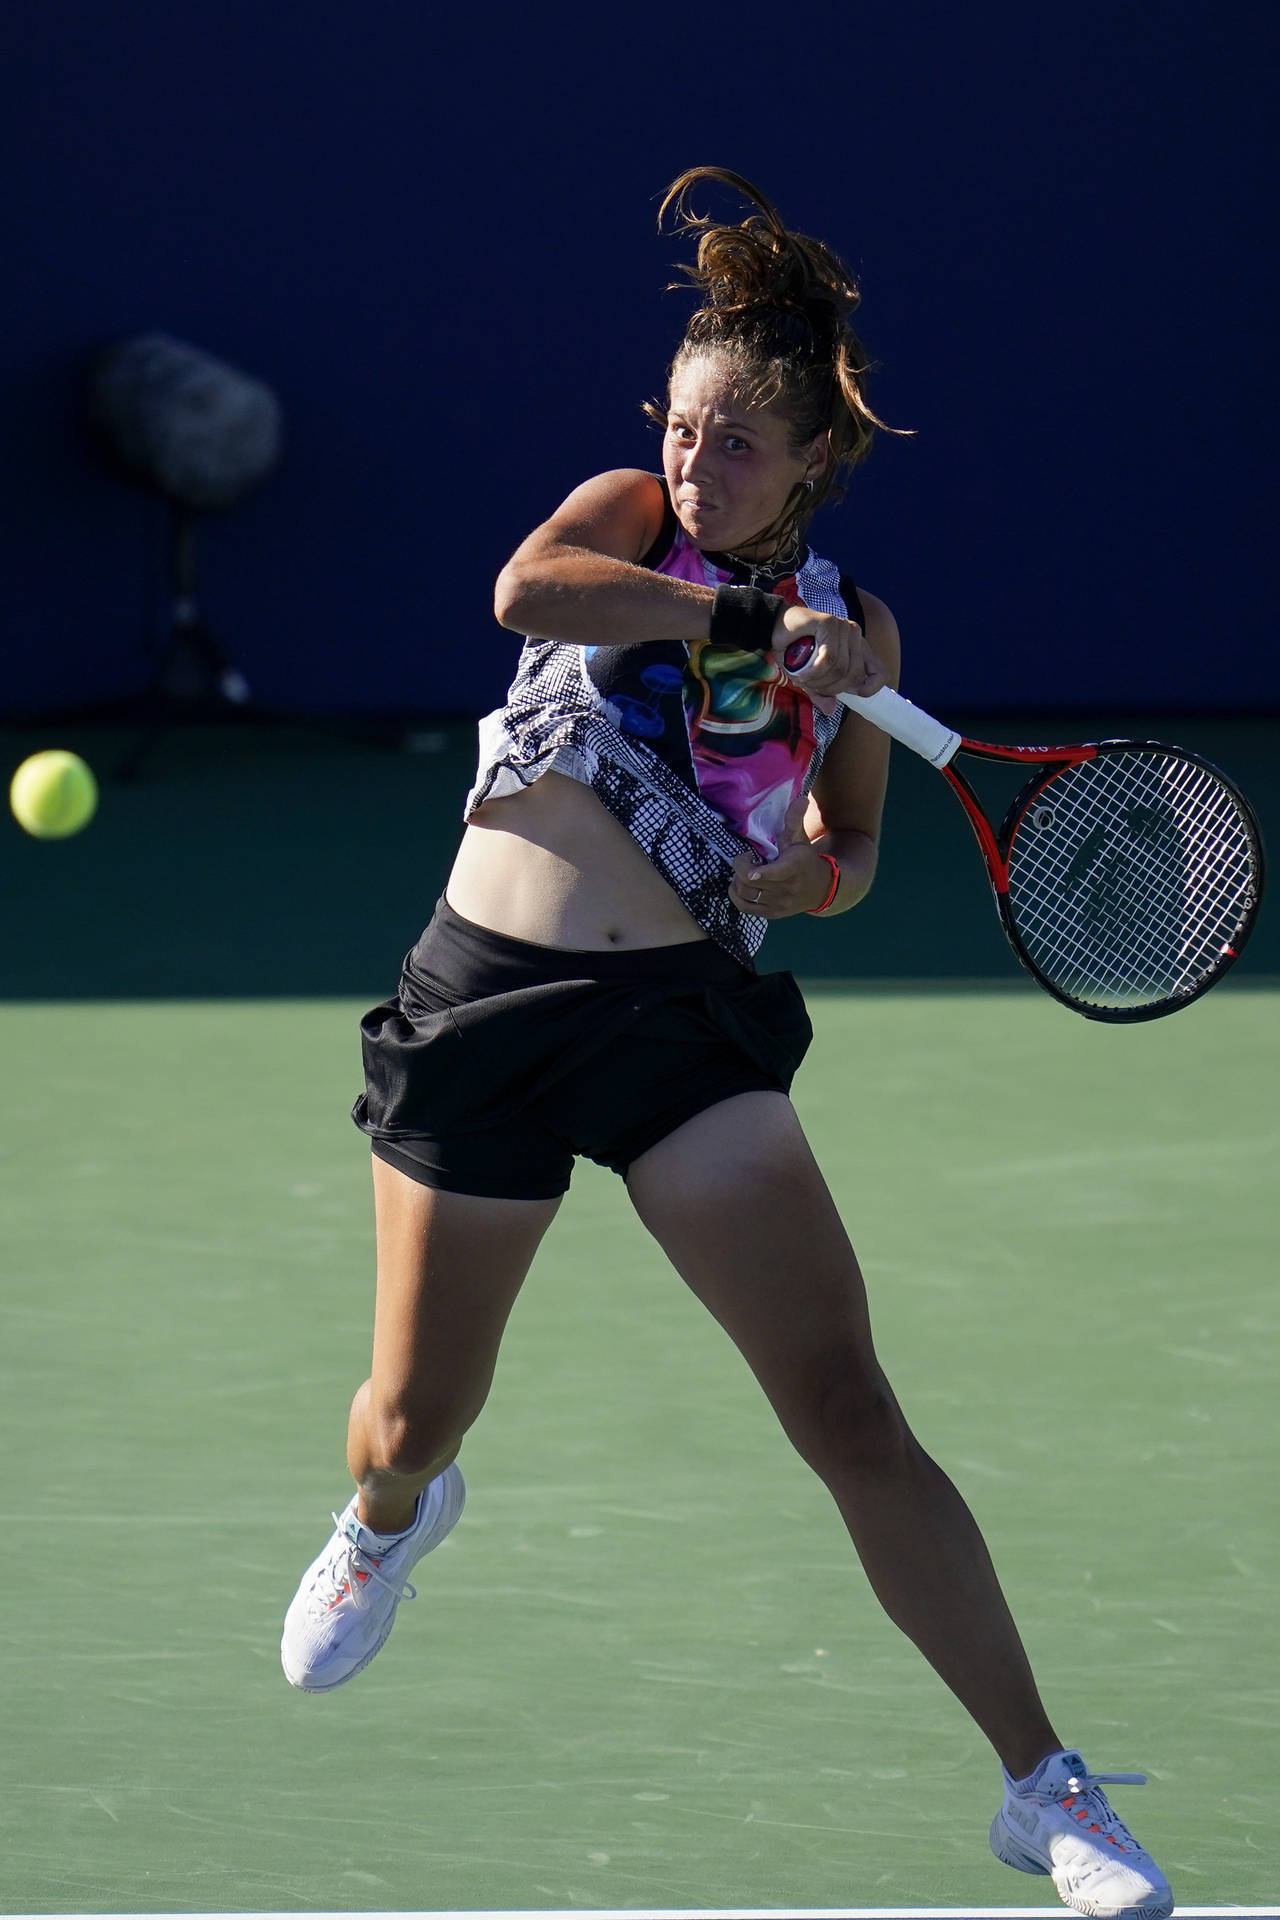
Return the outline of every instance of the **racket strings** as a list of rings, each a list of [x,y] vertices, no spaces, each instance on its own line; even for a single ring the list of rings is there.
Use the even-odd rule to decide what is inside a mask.
[[[1221,953],[1222,907],[1248,863],[1229,856],[1222,871],[1204,887],[1205,852],[1223,853],[1222,834],[1206,835],[1198,812],[1179,818],[1153,810],[1149,780],[1136,790],[1126,768],[1122,778],[1089,783],[1089,794],[1072,793],[1071,819],[1064,817],[1063,795],[1055,795],[1054,824],[1072,856],[1063,869],[1060,845],[1046,867],[1047,836],[1039,835],[1039,858],[1031,862],[1020,898],[1029,907],[1023,932],[1032,936],[1038,965],[1061,974],[1064,986],[1097,1002],[1127,1004],[1188,990]],[[1181,796],[1203,806],[1206,783],[1196,780],[1199,791]]]
[[[1009,910],[1019,939],[1037,968],[1060,990],[1087,1007],[1126,1009],[1186,997],[1221,967],[1252,908],[1257,884],[1253,840],[1247,819],[1231,790],[1206,767],[1165,750],[1127,749],[1072,766],[1046,784],[1017,823],[1009,854]]]
[[[1150,972],[1172,979],[1181,965],[1196,965],[1216,933],[1223,900],[1228,898],[1238,862],[1229,855],[1225,869],[1200,890],[1177,885],[1185,876],[1165,862],[1127,865],[1122,879],[1131,890],[1099,926],[1098,952],[1108,952],[1101,940],[1114,941],[1123,964],[1117,975],[1117,980]],[[1193,816],[1193,828],[1200,828],[1200,816]],[[1188,859],[1195,849],[1187,846]]]
[[[1059,895],[1028,896],[1040,903],[1027,919],[1047,948],[1041,958],[1068,969],[1065,981],[1071,988],[1121,1005],[1187,990],[1221,955],[1224,901],[1230,903],[1245,865],[1229,854],[1219,874],[1206,869],[1205,851],[1223,853],[1222,835],[1206,838],[1200,813],[1163,820],[1164,833],[1134,833],[1132,790],[1123,782],[1100,810],[1095,793],[1083,818],[1076,818],[1077,839],[1097,865],[1087,879],[1070,869],[1057,876]],[[1151,827],[1150,792],[1140,802],[1139,826]],[[1198,782],[1199,793],[1184,796],[1203,806],[1205,784]],[[1075,913],[1062,911],[1076,893]],[[1043,870],[1035,874],[1033,885],[1044,886]]]

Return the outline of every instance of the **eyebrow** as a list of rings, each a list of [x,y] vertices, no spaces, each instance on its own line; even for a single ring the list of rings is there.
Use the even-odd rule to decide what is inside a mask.
[[[711,416],[711,424],[752,432],[756,430],[751,422],[733,414],[716,413]],[[678,407],[668,407],[668,417],[687,421],[688,415]]]

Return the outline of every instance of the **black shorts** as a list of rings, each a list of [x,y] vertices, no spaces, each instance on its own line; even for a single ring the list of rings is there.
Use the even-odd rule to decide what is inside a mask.
[[[583,1155],[624,1175],[632,1161],[691,1117],[737,1093],[787,1089],[812,1036],[799,987],[786,972],[760,976],[709,940],[642,950],[597,952],[549,948],[491,932],[461,918],[442,899],[416,948],[406,957],[397,997],[369,1011],[361,1023],[367,1089],[353,1108],[353,1119],[371,1137],[375,1154],[422,1184],[487,1197],[550,1198],[568,1189],[574,1156]]]

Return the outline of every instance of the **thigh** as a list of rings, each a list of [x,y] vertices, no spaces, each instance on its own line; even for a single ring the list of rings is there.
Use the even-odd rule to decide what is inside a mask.
[[[377,1239],[377,1285],[372,1376],[373,1391],[380,1408],[407,1412],[419,1407],[450,1408],[470,1422],[487,1396],[506,1322],[538,1246],[559,1205],[559,1200],[492,1199],[438,1190],[416,1181],[374,1156],[373,1169]]]
[[[853,1249],[790,1101],[780,1093],[752,1091],[697,1114],[631,1165],[627,1186],[637,1213],[689,1286],[735,1341],[797,1444],[806,1452],[801,1430],[830,1395],[884,1399],[889,1392],[875,1355],[865,1290]]]

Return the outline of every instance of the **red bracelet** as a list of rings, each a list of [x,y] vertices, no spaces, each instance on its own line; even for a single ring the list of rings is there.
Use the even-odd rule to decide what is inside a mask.
[[[818,857],[828,863],[832,871],[832,878],[830,888],[822,903],[818,907],[805,911],[813,915],[820,915],[830,906],[836,897],[841,877],[840,869],[834,857],[824,853],[819,853]]]

